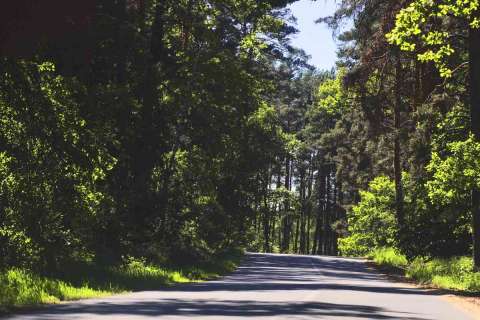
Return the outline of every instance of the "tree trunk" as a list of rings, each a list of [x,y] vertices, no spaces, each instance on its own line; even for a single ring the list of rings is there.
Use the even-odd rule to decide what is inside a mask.
[[[477,143],[480,142],[480,29],[470,29],[469,34],[469,53],[470,87],[471,103],[470,107],[471,127],[471,131]],[[480,190],[476,187],[474,187],[471,193],[471,203],[473,238],[473,255],[475,268],[480,270]],[[480,13],[476,14],[480,16]]]
[[[270,213],[269,215],[270,210],[268,200],[268,195],[267,193],[268,189],[268,185],[266,185],[264,189],[264,199],[263,218],[263,222],[264,242],[264,246],[263,251],[266,252],[270,252]]]
[[[281,246],[281,251],[286,253],[289,249],[291,232],[291,225],[290,220],[291,218],[289,213],[290,207],[289,199],[287,197],[284,204],[284,213],[285,213],[283,221],[283,240]],[[285,187],[288,191],[292,187],[290,186],[291,174],[290,157],[288,154],[285,161],[286,176],[285,177]]]
[[[312,205],[312,201],[311,201],[313,185],[314,177],[314,170],[313,163],[311,163],[311,168],[308,183],[308,196],[307,196],[309,203],[307,214],[306,238],[306,241],[305,239],[306,245],[305,252],[308,253],[310,252],[310,239],[311,221]],[[313,162],[313,156],[310,161]]]
[[[324,235],[323,254],[328,255],[332,254],[330,251],[331,247],[331,240],[332,234],[331,236],[330,220],[332,212],[331,197],[331,174],[330,167],[326,177],[325,200],[325,204],[324,217],[323,226],[322,230]]]
[[[305,186],[306,186],[305,182],[306,176],[306,171],[304,168],[300,168],[299,172],[300,178],[300,186],[299,190],[300,196],[300,215],[297,220],[297,232],[295,244],[295,251],[301,253],[304,249],[304,238],[305,234],[304,225],[305,215],[305,211],[306,205],[305,207],[306,190]],[[297,237],[299,237],[299,247],[297,247]]]
[[[320,168],[317,184],[318,184],[318,204],[315,235],[315,243],[314,241],[315,246],[313,249],[313,254],[323,254],[323,247],[325,234],[324,234],[323,230],[325,210],[325,176],[322,171],[325,168]]]
[[[335,175],[335,171],[332,172],[333,176],[333,193],[332,198],[331,215],[331,219],[329,228],[331,231],[331,255],[336,256],[337,254],[337,237],[336,230],[331,227],[332,223],[336,222],[338,220],[337,209],[337,180]]]
[[[336,201],[335,212],[335,220],[338,221],[343,219],[342,211],[343,197],[342,180],[338,179],[338,181],[336,178],[336,185],[335,183],[336,191],[336,198],[335,203]],[[338,256],[339,254],[338,244],[339,236],[338,230],[334,230],[335,241],[334,242],[334,255]]]
[[[401,67],[402,69],[400,58],[397,58],[396,69],[395,93],[394,114],[394,159],[393,163],[394,169],[395,193],[395,204],[396,214],[400,236],[402,236],[402,232],[404,225],[403,194],[402,177],[401,154],[400,136],[401,122],[400,116],[401,108],[401,94],[400,90],[401,84]]]
[[[294,240],[294,244],[293,251],[294,253],[298,253],[298,247],[300,231],[301,217],[297,217],[296,220],[295,231]]]

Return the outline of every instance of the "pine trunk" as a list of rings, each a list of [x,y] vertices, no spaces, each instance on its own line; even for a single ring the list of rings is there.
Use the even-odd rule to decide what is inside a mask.
[[[290,215],[290,205],[288,197],[284,203],[284,208],[283,231],[283,241],[281,247],[281,252],[287,253],[289,249],[291,232]],[[290,185],[291,175],[290,156],[287,156],[285,162],[286,175],[285,178],[285,188],[290,191]]]
[[[480,142],[480,29],[470,29],[469,34],[469,41],[470,85],[471,103],[470,107],[471,125],[471,130],[474,137],[477,142]],[[471,204],[473,231],[473,255],[475,268],[480,270],[480,191],[478,187],[474,187],[471,194],[472,197]]]
[[[396,216],[397,216],[398,227],[401,237],[404,225],[403,194],[402,176],[401,155],[401,148],[400,139],[401,121],[400,117],[401,107],[401,94],[400,90],[401,82],[401,67],[402,69],[400,58],[397,58],[396,71],[395,95],[394,114],[394,165],[395,197]]]

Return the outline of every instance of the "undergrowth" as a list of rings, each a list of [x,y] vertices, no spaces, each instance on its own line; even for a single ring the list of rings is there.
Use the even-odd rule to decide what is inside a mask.
[[[445,289],[467,293],[480,293],[480,272],[475,272],[473,266],[473,259],[470,257],[455,257],[447,259],[433,258],[435,259],[417,258],[410,262],[408,262],[406,257],[393,248],[381,248],[371,252],[368,257],[380,266],[401,270],[406,277],[422,284],[430,285],[437,288]]]
[[[408,263],[406,257],[400,254],[396,249],[392,248],[380,248],[373,251],[366,256],[371,259],[376,263],[382,266],[385,266],[393,268],[404,268]]]
[[[70,263],[62,268],[63,272],[59,272],[53,277],[42,276],[27,270],[15,268],[0,272],[0,312],[5,312],[18,307],[33,306],[64,301],[106,296],[118,293],[142,290],[153,290],[179,283],[193,282],[212,279],[233,271],[240,262],[243,254],[239,249],[217,256],[211,260],[192,266],[177,267],[171,266],[167,268],[148,264],[144,261],[131,259],[121,266],[100,266],[89,263]]]

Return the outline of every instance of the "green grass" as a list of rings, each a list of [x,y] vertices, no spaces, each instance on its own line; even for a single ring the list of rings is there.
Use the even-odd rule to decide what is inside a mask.
[[[368,256],[371,259],[378,265],[390,269],[401,270],[405,276],[419,283],[429,285],[438,288],[451,290],[463,293],[480,293],[480,272],[474,272],[473,265],[473,261],[471,257],[456,257],[448,259],[441,259],[437,258],[428,260],[420,258],[408,262],[405,256],[401,254],[396,250],[391,248],[384,248],[372,251]]]
[[[396,249],[392,248],[380,248],[371,252],[367,257],[371,259],[379,265],[387,267],[394,268],[403,269],[408,263],[406,257],[400,254]]]
[[[215,278],[233,271],[240,262],[243,255],[242,251],[236,250],[217,256],[210,261],[200,263],[195,266],[173,267],[166,268],[147,264],[143,261],[133,260],[120,267],[107,267],[84,263],[74,263],[64,266],[63,271],[52,277],[43,277],[26,270],[18,269],[11,269],[0,273],[0,312],[5,312],[14,308],[88,298],[100,297],[118,293],[142,290],[153,290],[172,285],[176,283],[195,282]]]
[[[435,259],[428,261],[424,261],[421,259],[414,260],[408,267],[406,271],[406,276],[420,282],[434,285],[435,287],[465,292],[480,293],[480,272],[473,272],[473,260],[469,257],[456,257],[458,258],[446,259]]]
[[[76,287],[63,281],[56,279],[50,279],[36,275],[25,270],[17,269],[12,269],[0,274],[0,309],[4,311],[10,307],[29,306],[47,303],[55,303],[62,300],[73,300],[77,299],[104,296],[113,293],[113,291],[97,289],[93,289],[86,284]]]

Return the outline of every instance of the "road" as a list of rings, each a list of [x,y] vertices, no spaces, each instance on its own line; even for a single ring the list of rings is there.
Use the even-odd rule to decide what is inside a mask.
[[[114,296],[107,298],[82,301],[51,306],[32,312],[5,318],[11,320],[65,320],[178,319],[241,319],[246,317],[264,319],[356,319],[449,320],[473,320],[456,306],[432,292],[388,281],[382,276],[374,272],[361,260],[327,257],[290,255],[256,254],[248,254],[242,266],[234,273],[218,281],[182,285],[159,291],[148,291]]]

